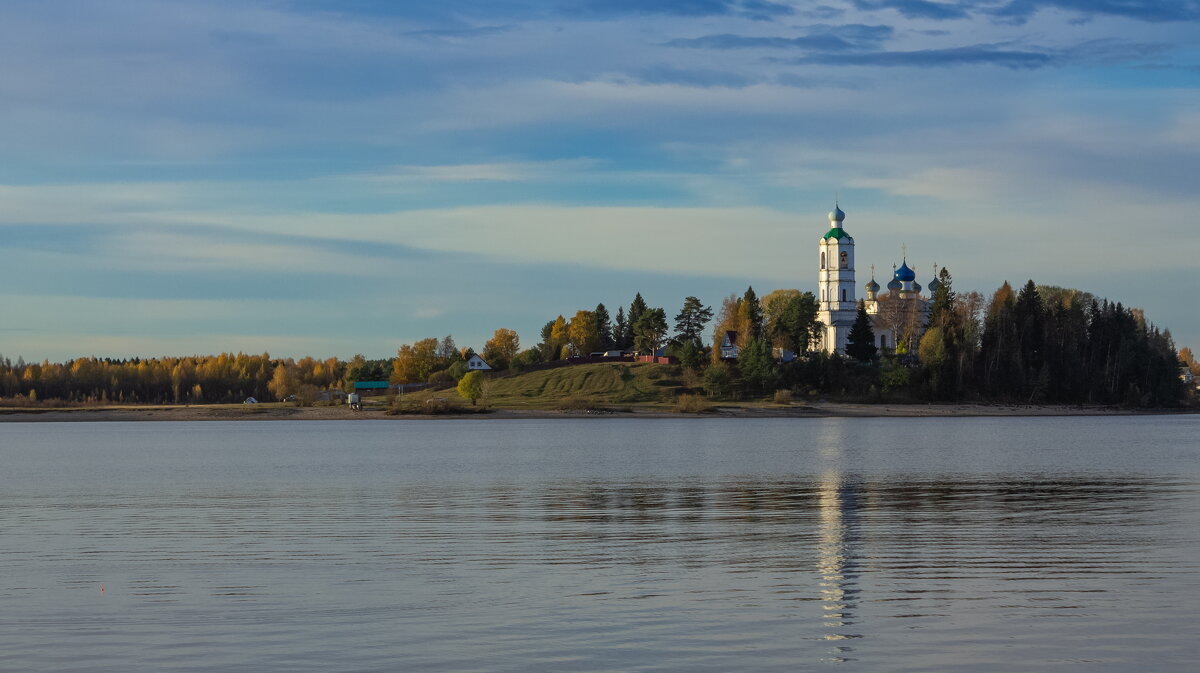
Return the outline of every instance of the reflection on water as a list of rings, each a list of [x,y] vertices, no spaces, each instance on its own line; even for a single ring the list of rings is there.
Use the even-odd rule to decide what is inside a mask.
[[[820,485],[820,544],[818,548],[818,568],[821,579],[821,592],[824,605],[823,626],[832,630],[824,635],[828,641],[841,641],[862,636],[846,632],[854,623],[854,598],[857,573],[851,539],[853,521],[856,507],[856,496],[851,485],[842,483],[839,475],[832,473],[824,476]],[[846,657],[854,649],[846,645],[837,645],[828,661],[842,662],[852,660]]]
[[[1039,440],[1013,446],[1012,470],[998,469],[978,454],[901,452],[882,441],[865,450],[859,425],[735,425],[741,439],[642,450],[646,426],[603,425],[612,454],[597,458],[594,446],[564,455],[557,437],[597,426],[559,423],[525,427],[520,441],[544,448],[496,460],[496,434],[476,434],[484,424],[384,426],[374,447],[331,454],[313,424],[273,446],[257,427],[244,437],[226,425],[219,439],[174,437],[182,446],[204,441],[213,451],[144,452],[126,436],[65,461],[48,459],[64,442],[51,434],[24,452],[0,443],[0,537],[0,660],[14,670],[244,670],[410,670],[418,671],[790,670],[843,665],[844,670],[899,671],[1010,670],[1187,671],[1198,653],[1190,632],[1200,591],[1197,536],[1200,499],[1193,447],[1147,444],[1137,464],[1069,458],[1048,465]],[[765,457],[751,447],[781,442],[763,428],[812,429],[810,436]],[[397,450],[392,427],[424,434]],[[1097,433],[1092,442],[1126,442],[1117,426]],[[996,428],[982,427],[976,440],[986,444]],[[165,425],[147,443],[172,438]],[[1013,424],[1008,442],[1025,431]]]

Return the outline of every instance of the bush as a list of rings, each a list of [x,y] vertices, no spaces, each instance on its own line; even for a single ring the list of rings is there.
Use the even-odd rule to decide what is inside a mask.
[[[675,411],[682,413],[710,413],[714,411],[714,407],[706,400],[698,395],[685,394],[677,397],[675,405]]]
[[[706,393],[711,397],[727,397],[732,389],[732,377],[728,365],[722,362],[718,362],[709,366],[706,370],[703,377],[703,387]]]
[[[386,413],[391,416],[400,415],[457,415],[477,413],[488,413],[489,410],[473,407],[464,407],[444,398],[437,397],[428,399],[423,402],[403,401],[398,397],[393,399]]]
[[[460,380],[468,371],[468,364],[463,360],[457,360],[453,363],[452,363],[446,371],[455,381]]]
[[[893,359],[886,359],[881,366],[880,375],[880,379],[882,386],[884,392],[905,388],[909,386],[911,378],[911,370],[903,365],[898,363]]]
[[[446,370],[439,370],[430,374],[427,381],[434,389],[442,389],[454,386],[456,381],[454,377]]]
[[[792,402],[792,391],[785,389],[779,389],[774,394],[774,403],[784,405],[790,405]]]

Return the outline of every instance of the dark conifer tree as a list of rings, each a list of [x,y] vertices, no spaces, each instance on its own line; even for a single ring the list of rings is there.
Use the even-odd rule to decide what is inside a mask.
[[[1044,322],[1044,310],[1035,282],[1030,279],[1018,294],[1014,307],[1014,318],[1017,330],[1019,365],[1023,387],[1022,396],[1035,396],[1039,380],[1042,379],[1042,367],[1043,363],[1042,352],[1045,337],[1043,332]]]
[[[748,327],[750,332],[749,336],[755,339],[764,339],[765,335],[764,324],[764,316],[761,304],[751,285],[749,286],[742,298],[743,306],[746,312]]]
[[[702,345],[702,335],[705,327],[714,315],[711,308],[703,305],[699,299],[693,296],[689,296],[685,300],[680,312],[675,317],[676,340],[681,344],[686,343],[692,343],[698,350]]]
[[[648,307],[645,301],[642,297],[639,291],[631,303],[627,315],[627,322],[630,324],[636,324]]]
[[[596,319],[598,336],[599,338],[601,349],[606,351],[614,348],[614,342],[613,329],[610,316],[607,309],[602,302],[596,306],[594,313]]]
[[[612,337],[614,344],[614,348],[624,350],[630,348],[631,344],[629,340],[630,327],[625,315],[623,307],[618,307],[618,312],[613,323],[612,333]]]
[[[745,383],[760,390],[767,390],[771,384],[775,382],[777,373],[776,366],[769,343],[763,339],[751,337],[739,351],[737,361],[737,366]]]
[[[851,327],[848,337],[846,349],[846,355],[862,362],[868,362],[875,359],[878,349],[875,343],[875,336],[866,310],[864,301],[859,300],[855,321]]]

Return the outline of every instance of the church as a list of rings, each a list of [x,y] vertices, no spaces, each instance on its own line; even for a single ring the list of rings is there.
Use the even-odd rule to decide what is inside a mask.
[[[837,204],[829,216],[830,228],[819,240],[818,312],[817,319],[825,326],[821,347],[826,352],[845,353],[850,330],[856,318],[858,297],[856,290],[855,259],[855,242],[843,225],[846,215]],[[906,253],[900,267],[893,266],[893,276],[883,293],[874,276],[874,266],[871,279],[864,287],[864,302],[880,352],[913,352],[927,322],[933,295],[939,287],[936,264],[933,278],[928,285],[929,296],[922,295],[923,288],[916,280],[916,273],[907,263]]]

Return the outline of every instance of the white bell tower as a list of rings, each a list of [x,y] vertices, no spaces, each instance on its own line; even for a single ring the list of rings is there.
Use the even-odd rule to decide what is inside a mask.
[[[854,252],[854,239],[841,227],[846,215],[835,203],[835,210],[829,213],[830,229],[819,241],[818,317],[825,326],[825,337],[821,346],[826,352],[844,352],[850,328],[854,321],[856,313]]]

